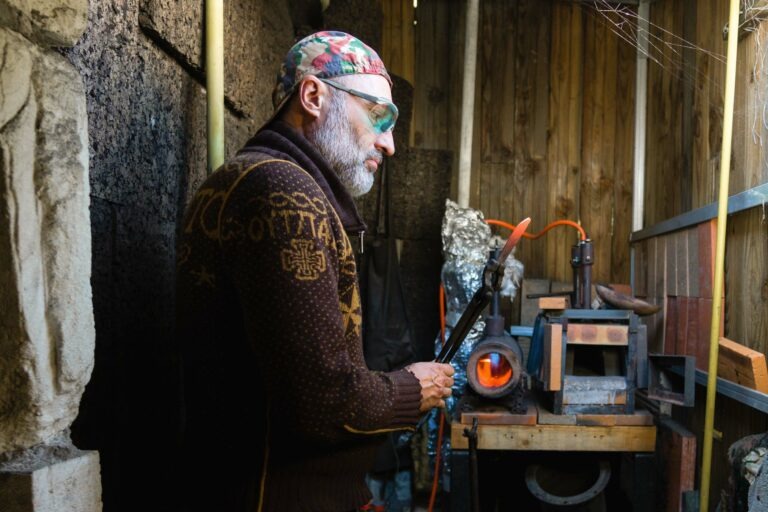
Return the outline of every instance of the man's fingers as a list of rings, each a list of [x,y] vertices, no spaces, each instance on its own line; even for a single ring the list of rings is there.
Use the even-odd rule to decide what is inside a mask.
[[[455,370],[452,365],[448,364],[442,364],[443,363],[439,364],[439,366],[442,370],[444,374],[450,377],[454,375],[455,371]]]
[[[437,407],[445,408],[446,404],[444,399],[452,395],[452,387],[454,384],[453,376],[455,372],[454,368],[450,364],[430,363],[416,363],[407,368],[419,379],[422,389],[422,405],[421,410],[424,411]]]
[[[436,376],[431,379],[431,383],[439,387],[445,387],[449,388],[453,386],[455,380],[451,377],[445,376]]]

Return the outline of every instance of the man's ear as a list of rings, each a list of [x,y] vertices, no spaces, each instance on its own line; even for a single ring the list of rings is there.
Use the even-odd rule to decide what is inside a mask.
[[[329,91],[326,85],[316,77],[311,74],[302,79],[299,85],[298,94],[299,103],[305,114],[315,119],[319,118],[326,102],[328,98]]]

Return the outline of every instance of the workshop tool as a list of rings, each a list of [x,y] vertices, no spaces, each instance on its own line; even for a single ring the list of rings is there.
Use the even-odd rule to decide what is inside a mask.
[[[470,507],[471,512],[480,512],[479,497],[478,461],[478,428],[479,420],[475,417],[471,428],[464,428],[463,435],[468,438],[469,452],[470,500]]]
[[[500,312],[500,292],[493,292],[490,314],[486,315],[484,337],[474,345],[467,361],[467,383],[469,387],[461,398],[457,406],[463,415],[489,403],[503,407],[513,414],[524,414],[527,409],[524,398],[527,387],[527,378],[523,369],[523,352],[516,340],[504,330],[504,318]]]
[[[594,252],[592,240],[586,237],[573,246],[571,252],[571,266],[573,270],[573,290],[571,293],[571,307],[574,309],[587,309],[591,308],[591,269],[594,263]]]
[[[541,389],[547,393],[554,414],[633,414],[639,364],[647,360],[647,343],[645,330],[640,328],[639,317],[631,311],[617,310],[568,309],[561,312],[544,312],[533,338],[538,345],[530,351],[537,354],[539,367],[528,368],[531,375],[538,379]]]
[[[494,292],[500,290],[504,271],[504,263],[516,245],[522,237],[531,220],[529,216],[519,223],[507,240],[497,258],[491,258],[484,268],[481,287],[475,293],[452,331],[450,336],[435,361],[446,364],[450,362],[475,323],[492,299]]]
[[[494,292],[501,288],[504,272],[504,263],[522,237],[531,221],[530,217],[527,217],[516,226],[496,258],[491,258],[484,268],[482,285],[475,293],[453,329],[449,338],[442,348],[434,362],[448,364],[452,359],[469,333],[482,312],[492,299]],[[399,442],[400,446],[410,441],[413,434],[409,432],[401,436]],[[414,431],[420,430],[430,415],[425,414],[417,424]]]

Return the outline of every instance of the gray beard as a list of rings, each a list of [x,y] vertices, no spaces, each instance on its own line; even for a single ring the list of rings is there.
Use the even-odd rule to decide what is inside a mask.
[[[378,151],[367,153],[359,146],[356,135],[348,119],[345,103],[341,95],[335,92],[331,96],[328,114],[322,124],[317,128],[307,131],[306,136],[310,142],[327,161],[335,172],[348,193],[353,197],[359,197],[370,191],[374,182],[375,175],[366,168],[364,161],[368,158],[382,159]]]

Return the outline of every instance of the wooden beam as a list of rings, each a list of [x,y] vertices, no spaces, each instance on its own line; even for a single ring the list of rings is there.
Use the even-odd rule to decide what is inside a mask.
[[[718,376],[744,386],[768,394],[768,369],[766,365],[766,359],[764,354],[723,337],[719,341]]]
[[[652,426],[608,426],[548,425],[527,426],[523,425],[478,425],[478,448],[496,450],[547,451],[585,451],[654,452],[656,441],[656,428]],[[468,449],[467,438],[463,436],[463,430],[466,426],[459,423],[453,423],[451,429],[451,445],[453,449]]]
[[[539,309],[544,310],[561,310],[568,309],[570,304],[570,299],[566,296],[560,296],[556,297],[540,297],[538,303]]]
[[[479,425],[485,425],[489,424],[500,425],[535,425],[537,420],[537,410],[536,406],[532,404],[527,405],[526,413],[522,414],[512,414],[506,408],[499,406],[487,406],[475,411],[461,413],[461,423],[467,425],[472,425],[474,418],[477,418]]]
[[[694,489],[696,464],[696,436],[681,425],[668,418],[661,418],[659,424],[660,448],[659,452],[660,462],[660,469],[667,487],[664,511],[675,512],[682,510],[683,493]]]
[[[562,383],[562,356],[563,352],[562,347],[562,324],[545,324],[544,331],[542,380],[544,385],[544,389],[550,391],[557,391],[561,389]]]
[[[570,425],[593,426],[650,426],[654,424],[654,418],[652,414],[645,410],[638,410],[633,414],[554,414],[542,407],[538,407],[538,424],[545,425]]]

